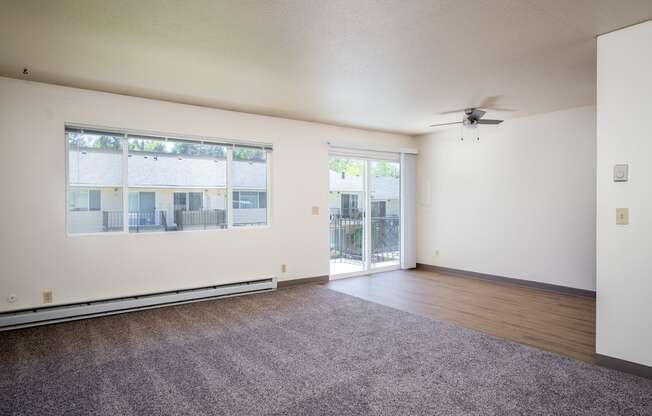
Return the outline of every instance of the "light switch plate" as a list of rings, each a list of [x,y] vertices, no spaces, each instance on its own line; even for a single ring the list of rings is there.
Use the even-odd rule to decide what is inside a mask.
[[[312,215],[319,215],[319,207],[317,206],[313,206],[312,209]]]
[[[628,225],[629,223],[629,212],[628,208],[616,208],[616,224],[619,225]]]
[[[626,164],[616,164],[618,165],[614,165],[614,182],[627,182],[628,180],[628,165]]]

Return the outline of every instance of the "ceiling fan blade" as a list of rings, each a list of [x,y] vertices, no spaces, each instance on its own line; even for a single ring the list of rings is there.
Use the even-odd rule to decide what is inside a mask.
[[[457,124],[461,124],[463,122],[459,121],[458,122],[454,122],[444,123],[430,125],[429,127],[437,127],[441,126]]]
[[[487,112],[479,109],[474,109],[469,116],[469,119],[478,120],[480,120],[486,113]]]
[[[487,97],[481,102],[480,107],[485,108],[493,106],[495,106],[499,100],[504,96],[500,95],[496,95],[494,96],[489,96]]]
[[[505,108],[498,106],[498,102],[500,101],[503,96],[501,94],[496,96],[491,96],[484,99],[478,107],[478,108],[494,110],[498,111],[511,112],[516,111],[515,109]]]
[[[465,109],[449,110],[451,111],[440,112],[439,114],[443,115],[455,113],[464,113],[466,109],[464,108]]]
[[[489,110],[505,112],[513,112],[518,111],[515,109],[498,107],[482,107]]]
[[[505,120],[487,119],[482,119],[477,121],[477,124],[483,124],[494,125],[502,123]]]

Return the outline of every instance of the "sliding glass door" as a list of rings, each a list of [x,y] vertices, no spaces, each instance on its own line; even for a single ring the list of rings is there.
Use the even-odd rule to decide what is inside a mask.
[[[396,161],[362,158],[355,158],[332,156],[329,165],[330,174],[329,205],[330,229],[330,274],[340,276],[358,273],[373,269],[389,268],[398,266],[400,259],[400,164]]]
[[[330,230],[330,255],[331,261],[330,274],[344,274],[365,271],[367,258],[365,254],[366,243],[365,226],[366,177],[365,173],[366,161],[353,159],[337,158],[330,158],[330,181],[329,204]]]
[[[389,267],[398,265],[400,261],[400,163],[381,160],[373,160],[369,162],[370,213],[370,267],[375,268]]]

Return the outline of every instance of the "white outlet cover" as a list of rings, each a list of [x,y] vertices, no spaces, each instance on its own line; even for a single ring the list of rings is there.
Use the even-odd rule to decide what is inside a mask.
[[[17,295],[15,294],[10,294],[7,298],[7,302],[11,303],[15,303],[17,300]]]

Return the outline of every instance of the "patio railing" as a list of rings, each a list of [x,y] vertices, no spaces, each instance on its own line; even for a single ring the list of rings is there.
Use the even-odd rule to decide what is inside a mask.
[[[342,262],[361,263],[363,259],[362,246],[363,248],[363,228],[364,220],[361,218],[343,218],[337,215],[332,215],[330,222],[330,254],[331,260]]]
[[[344,218],[336,214],[331,214],[330,221],[330,252],[332,261],[359,264],[363,261],[364,218]],[[371,217],[371,263],[379,263],[400,260],[400,218],[395,216],[388,217]]]
[[[400,260],[400,221],[399,217],[371,217],[371,263],[381,263]]]
[[[218,209],[208,210],[184,211],[179,210],[175,211],[160,210],[148,211],[129,211],[128,216],[129,232],[152,231],[156,230],[169,231],[174,231],[186,229],[209,228],[226,228],[227,224],[226,217],[226,210]],[[121,230],[123,227],[123,211],[103,211],[103,224],[104,231]]]
[[[184,229],[184,227],[189,228],[226,228],[227,225],[226,210],[216,209],[211,210],[182,211],[180,210],[174,212],[174,217],[175,223],[180,230]]]

